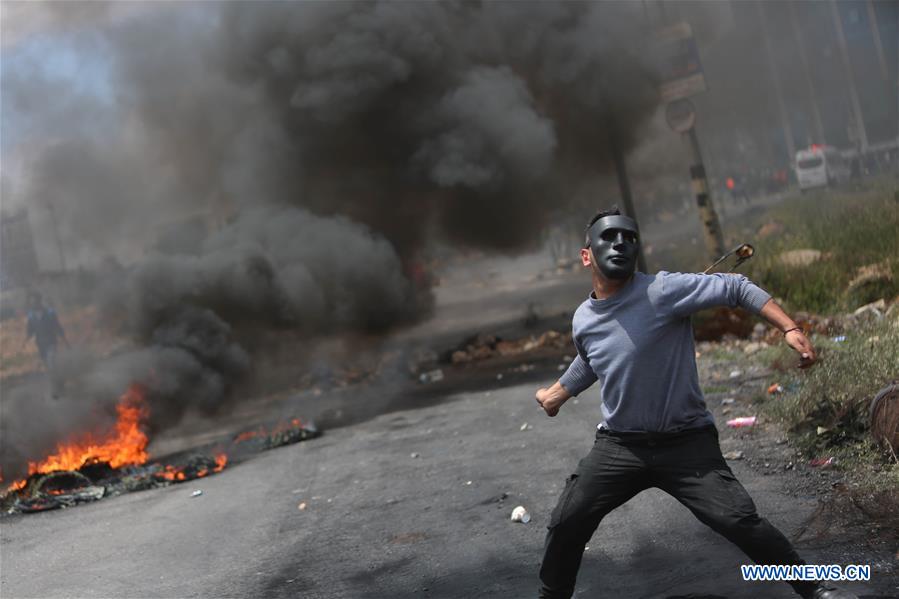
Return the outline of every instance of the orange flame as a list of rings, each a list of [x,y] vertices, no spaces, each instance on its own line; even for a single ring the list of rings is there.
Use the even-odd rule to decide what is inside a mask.
[[[169,481],[178,482],[186,480],[187,476],[183,467],[178,467],[170,465],[166,465],[162,471],[158,472],[155,476]],[[207,468],[203,468],[197,471],[195,478],[201,478],[206,476],[211,473],[216,473],[223,470],[228,460],[227,455],[223,453],[219,453],[214,456],[215,464],[211,470]]]
[[[242,432],[234,438],[234,443],[240,443],[255,437],[266,434],[265,428],[260,428],[256,430],[251,430]]]
[[[166,465],[163,471],[157,473],[156,476],[171,481],[182,481],[186,479],[186,475],[182,468],[178,468],[171,465]]]
[[[28,475],[65,470],[77,470],[89,463],[98,462],[107,462],[111,468],[145,464],[149,457],[146,449],[149,439],[141,429],[142,423],[148,418],[149,412],[144,399],[144,388],[135,382],[119,399],[116,409],[118,416],[113,430],[100,440],[96,440],[92,434],[86,434],[73,442],[57,444],[56,453],[39,462],[29,462]],[[171,481],[182,481],[188,479],[183,467],[167,465],[154,476]],[[215,466],[201,469],[196,474],[197,478],[223,471],[229,459],[225,453],[217,453],[214,457]],[[27,478],[10,483],[5,492],[17,491],[27,486]],[[252,431],[251,437],[265,431]]]
[[[134,382],[119,399],[116,409],[118,415],[114,430],[109,432],[104,439],[96,440],[92,434],[86,434],[81,438],[68,443],[57,444],[56,453],[39,462],[29,462],[28,475],[46,473],[63,470],[77,470],[90,461],[108,462],[112,469],[128,465],[137,465],[145,463],[149,457],[146,448],[149,439],[141,429],[142,422],[149,416],[149,411],[144,401],[144,388],[140,385]],[[11,491],[23,488],[27,481],[23,479],[15,482],[7,489]]]

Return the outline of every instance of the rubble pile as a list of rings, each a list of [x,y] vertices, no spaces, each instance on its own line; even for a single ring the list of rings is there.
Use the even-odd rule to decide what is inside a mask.
[[[336,389],[344,389],[354,385],[374,383],[383,372],[394,364],[398,358],[398,352],[387,352],[371,363],[347,365],[342,367],[324,366],[320,365],[307,372],[298,375],[294,387],[301,389],[309,389],[316,393]]]
[[[565,349],[571,347],[572,341],[570,333],[561,333],[553,330],[549,330],[538,336],[530,336],[514,340],[504,340],[498,336],[481,334],[467,340],[457,349],[450,354],[450,361],[454,364],[463,364],[498,357],[515,356],[543,348]]]
[[[732,344],[742,339],[747,339],[760,345],[750,345],[747,354],[766,345],[778,345],[784,338],[780,331],[762,322],[756,317],[741,309],[717,308],[706,312],[694,318],[694,329],[696,341],[705,342],[720,341],[726,344]],[[899,297],[889,302],[883,298],[865,305],[849,313],[826,316],[801,311],[793,313],[793,318],[807,335],[815,334],[830,337],[838,337],[863,325],[885,319],[894,321],[899,315]]]
[[[845,291],[845,295],[850,305],[872,300],[880,296],[885,290],[894,289],[893,282],[892,266],[890,260],[885,260],[881,262],[862,266],[857,269],[853,278],[849,283]]]
[[[718,341],[724,339],[747,338],[751,335],[756,321],[754,316],[745,310],[720,307],[701,312],[693,317],[694,336],[697,341]]]

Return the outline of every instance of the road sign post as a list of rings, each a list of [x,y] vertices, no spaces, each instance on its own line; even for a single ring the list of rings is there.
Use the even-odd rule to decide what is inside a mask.
[[[707,90],[697,45],[689,23],[682,22],[666,27],[656,35],[656,55],[661,75],[660,96],[666,103],[666,119],[672,130],[681,134],[691,159],[690,172],[693,190],[704,234],[705,245],[710,256],[713,260],[724,252],[723,236],[709,186],[698,137],[695,130],[696,116],[695,107],[687,98]]]

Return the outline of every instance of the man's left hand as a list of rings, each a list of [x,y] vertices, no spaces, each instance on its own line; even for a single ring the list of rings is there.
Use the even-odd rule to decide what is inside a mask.
[[[785,336],[785,340],[789,346],[797,352],[800,356],[800,361],[798,367],[802,369],[810,367],[817,361],[817,357],[814,348],[809,340],[801,330],[797,329],[788,332]]]

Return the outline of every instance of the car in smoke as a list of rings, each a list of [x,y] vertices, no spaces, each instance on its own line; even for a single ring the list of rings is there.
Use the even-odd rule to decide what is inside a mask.
[[[808,149],[797,151],[795,163],[796,177],[801,191],[821,187],[829,186],[836,183],[841,183],[849,180],[851,173],[850,167],[840,152],[832,146],[821,146],[813,145]]]

